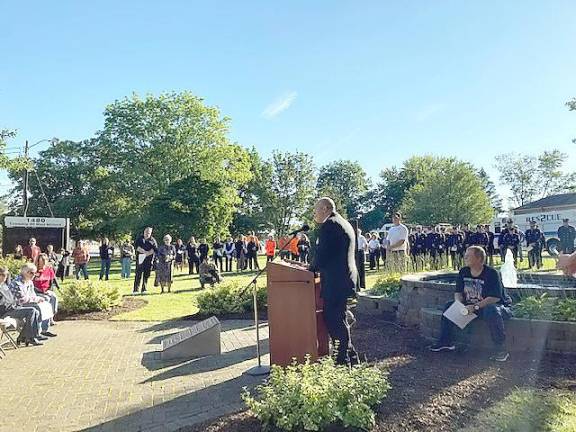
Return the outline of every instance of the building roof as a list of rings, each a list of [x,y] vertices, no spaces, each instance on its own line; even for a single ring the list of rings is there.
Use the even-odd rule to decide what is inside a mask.
[[[523,210],[545,208],[549,207],[570,206],[576,206],[576,193],[567,193],[563,194],[552,195],[530,203],[524,205],[514,209],[514,211]]]

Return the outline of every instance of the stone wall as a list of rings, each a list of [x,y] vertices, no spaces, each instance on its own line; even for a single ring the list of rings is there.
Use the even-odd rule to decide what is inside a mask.
[[[508,350],[517,352],[528,351],[538,352],[545,351],[576,354],[576,322],[568,322],[533,320],[518,318],[513,318],[505,322],[507,338],[506,345]],[[455,332],[456,341],[460,343],[468,343],[472,345],[489,349],[493,347],[487,325],[482,320],[477,320],[469,324],[463,332]],[[422,308],[420,329],[423,336],[431,340],[438,340],[440,333],[440,326],[442,311],[434,308]]]
[[[399,296],[399,302],[397,314],[398,321],[404,325],[415,327],[420,325],[420,312],[422,308],[441,308],[449,301],[453,300],[455,287],[456,272],[430,272],[404,276],[401,280],[402,286]],[[543,285],[539,287],[528,286],[517,288],[506,288],[513,298],[530,295],[537,295],[545,292],[552,296],[565,296],[576,297],[576,279],[556,274],[523,272],[518,274],[519,283]]]

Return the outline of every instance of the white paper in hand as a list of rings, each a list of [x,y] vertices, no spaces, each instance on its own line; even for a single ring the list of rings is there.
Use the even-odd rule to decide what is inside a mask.
[[[144,254],[140,253],[138,256],[138,265],[142,265],[142,264],[147,256]]]
[[[53,310],[51,305],[48,301],[44,301],[39,303],[38,304],[41,314],[41,319],[42,321],[53,318]]]
[[[444,313],[443,315],[448,319],[458,326],[460,329],[464,329],[467,325],[477,317],[477,315],[473,313],[464,314],[467,309],[465,305],[459,301],[455,301]]]

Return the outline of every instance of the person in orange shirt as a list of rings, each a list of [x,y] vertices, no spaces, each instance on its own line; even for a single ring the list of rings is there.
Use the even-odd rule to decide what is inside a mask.
[[[279,240],[278,244],[278,248],[280,251],[280,257],[283,259],[289,258],[290,254],[288,247],[289,238],[287,237],[281,237]]]
[[[289,247],[288,248],[290,252],[291,256],[291,259],[297,261],[299,256],[299,252],[298,245],[299,240],[298,236],[294,236],[290,241]]]
[[[276,248],[276,242],[272,234],[270,234],[265,244],[265,252],[266,250],[267,261],[272,261],[274,257]]]

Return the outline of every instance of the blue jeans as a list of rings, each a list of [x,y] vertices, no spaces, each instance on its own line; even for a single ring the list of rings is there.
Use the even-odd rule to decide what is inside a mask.
[[[497,304],[491,304],[476,312],[478,318],[483,319],[488,325],[492,340],[495,346],[499,348],[503,346],[506,338],[504,324],[504,319],[508,319],[512,316],[510,310],[505,306]],[[452,335],[453,329],[461,330],[458,327],[443,315],[441,322],[441,333],[439,341],[442,344],[450,345],[452,342]],[[444,311],[448,309],[454,302],[452,301],[446,304]]]
[[[131,258],[127,257],[125,257],[121,259],[121,277],[124,278],[129,278],[131,273]]]
[[[88,278],[87,263],[83,263],[81,264],[75,264],[75,273],[76,279],[80,279],[80,272],[82,272],[85,280],[89,279]]]
[[[101,281],[105,276],[105,280],[109,280],[109,276],[111,263],[111,258],[106,258],[108,259],[101,259],[101,266],[99,278]]]

